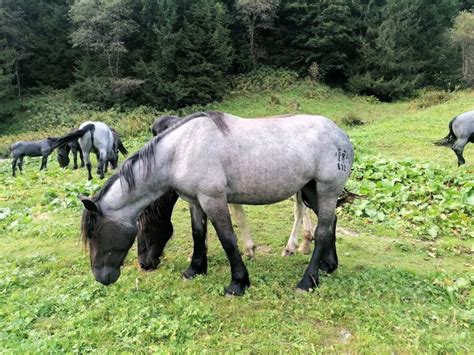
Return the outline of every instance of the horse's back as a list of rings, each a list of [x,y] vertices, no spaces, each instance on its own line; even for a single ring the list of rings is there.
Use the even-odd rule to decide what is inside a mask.
[[[212,191],[214,184],[226,184],[229,201],[233,203],[271,203],[288,197],[295,193],[311,180],[340,186],[344,186],[351,169],[353,158],[353,148],[347,135],[330,120],[325,117],[305,115],[251,119],[246,119],[224,114],[219,125],[205,117],[183,126],[177,131],[174,139],[177,145],[176,165],[175,170],[179,179],[188,179],[191,173],[197,184],[210,184],[203,189]],[[262,195],[261,191],[265,191],[266,196]]]
[[[453,120],[452,125],[453,132],[457,138],[465,138],[469,140],[473,139],[474,131],[474,111],[469,111],[462,114],[458,116]]]
[[[81,129],[89,124],[93,124],[94,128],[93,133],[90,131],[85,133],[79,140],[79,144],[82,150],[90,151],[92,148],[96,148],[98,150],[104,150],[109,153],[113,151],[113,143],[114,139],[113,136],[112,131],[108,125],[102,122],[98,121],[87,121],[80,125],[79,129]]]

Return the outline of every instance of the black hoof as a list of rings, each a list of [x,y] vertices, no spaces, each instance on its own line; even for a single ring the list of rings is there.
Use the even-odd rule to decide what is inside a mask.
[[[198,275],[203,274],[205,274],[205,271],[199,271],[195,269],[192,268],[188,268],[182,275],[184,279],[192,279]]]
[[[151,271],[157,269],[160,263],[160,260],[159,260],[155,262],[139,262],[139,265],[142,270],[147,271]]]
[[[319,276],[317,275],[310,275],[306,277],[306,274],[296,287],[297,291],[310,291],[319,286]]]
[[[230,284],[225,290],[225,295],[228,296],[242,296],[245,292],[245,286],[242,286],[235,283]]]
[[[336,270],[338,266],[338,264],[333,262],[322,260],[321,262],[320,269],[326,273],[330,274]]]

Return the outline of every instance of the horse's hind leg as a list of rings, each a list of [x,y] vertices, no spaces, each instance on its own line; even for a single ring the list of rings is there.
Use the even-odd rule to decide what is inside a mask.
[[[298,244],[298,236],[302,220],[303,220],[304,206],[301,202],[301,191],[295,196],[296,200],[294,204],[294,221],[292,230],[286,246],[282,252],[282,256],[289,256],[293,255],[296,248]]]
[[[255,255],[255,245],[252,239],[249,227],[248,226],[245,213],[243,207],[240,205],[233,204],[229,204],[230,209],[232,214],[235,218],[235,220],[241,232],[244,241],[245,249],[245,254],[249,259],[253,259]]]
[[[216,231],[223,248],[225,251],[231,267],[231,283],[225,290],[226,295],[242,295],[244,292],[246,287],[250,286],[249,275],[238,250],[236,237],[232,227],[229,211],[227,205],[225,196],[219,198],[204,196],[203,195],[199,197],[199,201],[204,211],[209,217]]]
[[[303,241],[298,250],[300,253],[305,254],[309,254],[311,250],[310,246],[312,241],[313,241],[314,237],[313,235],[314,231],[310,215],[310,209],[306,207],[303,203],[301,203],[301,207],[303,210]]]
[[[107,159],[107,155],[105,151],[100,151],[99,160],[99,171],[100,179],[103,179],[104,177],[104,171],[106,171],[106,166],[108,163]]]
[[[16,175],[16,168],[17,162],[19,158],[15,156],[14,157],[12,163],[12,176],[15,177]]]
[[[315,233],[315,247],[309,264],[297,288],[301,290],[309,290],[319,284],[319,268],[323,268],[330,272],[337,268],[337,256],[335,242],[335,234],[336,218],[335,211],[338,197],[340,193],[339,189],[334,189],[334,185],[319,183],[315,186],[314,181],[306,185],[303,189],[304,196],[318,216],[318,221]]]
[[[47,161],[48,155],[44,155],[43,154],[42,159],[40,170],[46,169],[47,167]]]
[[[190,266],[183,274],[183,278],[190,279],[199,274],[207,274],[207,247],[206,243],[207,229],[207,216],[200,206],[190,204],[190,208],[192,225],[192,232],[194,244],[193,252]]]
[[[23,162],[24,156],[20,156],[18,160],[18,166],[20,173],[23,173]]]
[[[84,160],[85,160],[88,173],[88,180],[92,180],[92,175],[91,173],[92,167],[91,165],[89,152],[87,152],[83,151],[84,156]]]
[[[465,164],[465,160],[463,156],[463,152],[465,147],[468,142],[468,139],[464,138],[458,138],[456,142],[454,143],[452,148],[456,155],[458,160],[458,166]]]

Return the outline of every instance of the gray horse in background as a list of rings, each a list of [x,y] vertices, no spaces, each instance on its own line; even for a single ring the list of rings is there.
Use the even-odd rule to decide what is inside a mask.
[[[88,121],[81,124],[78,130],[60,138],[60,139],[57,145],[63,145],[78,140],[88,172],[88,180],[92,179],[91,171],[92,167],[90,159],[91,150],[97,153],[99,157],[99,163],[98,172],[102,180],[104,178],[104,174],[107,170],[108,162],[112,162],[112,166],[116,166],[117,160],[115,154],[114,136],[112,131],[109,126],[102,122],[94,122]]]
[[[91,268],[96,280],[106,285],[113,283],[119,278],[124,259],[135,240],[138,230],[137,220],[145,208],[169,191],[174,189],[184,200],[194,204],[197,227],[205,228],[207,217],[212,222],[230,264],[231,282],[225,291],[228,295],[241,295],[250,284],[249,275],[239,253],[227,203],[257,205],[270,204],[282,201],[301,191],[303,201],[318,215],[318,223],[315,232],[315,246],[310,262],[296,289],[309,290],[319,284],[319,269],[330,273],[338,267],[336,248],[336,207],[349,177],[354,157],[354,151],[348,136],[330,120],[321,116],[300,115],[262,119],[242,119],[219,111],[191,115],[159,134],[125,162],[119,172],[110,178],[97,195],[91,198],[81,197],[85,208],[82,219],[82,237],[90,251]],[[188,278],[207,273],[207,252],[204,233],[193,234],[194,250],[190,267],[182,274]]]
[[[12,175],[16,177],[16,168],[17,164],[21,173],[23,170],[23,158],[26,156],[33,157],[37,157],[41,156],[42,160],[40,170],[47,168],[47,161],[48,157],[52,152],[58,145],[57,144],[60,138],[56,137],[49,137],[43,140],[33,141],[20,141],[13,144],[10,149],[13,156],[12,169]]]
[[[69,156],[70,151],[73,157],[73,169],[78,169],[77,159],[78,153],[81,161],[81,168],[85,166],[81,147],[80,146],[78,139],[63,145],[58,148],[57,160],[61,168],[66,168],[69,164],[70,161]],[[128,155],[128,151],[123,144],[118,133],[114,128],[110,128],[112,132],[114,140],[114,147],[113,145],[114,154],[113,159],[108,161],[114,170],[118,166],[119,151],[124,156]],[[99,155],[97,151],[95,151],[97,157],[97,161],[99,161]],[[73,133],[77,131],[77,129],[74,129],[69,132]]]
[[[449,132],[447,136],[433,144],[440,146],[447,146],[452,148],[456,155],[458,160],[458,166],[465,164],[465,160],[463,156],[463,152],[465,147],[469,142],[474,143],[474,111],[469,111],[462,114],[452,119],[449,123]]]

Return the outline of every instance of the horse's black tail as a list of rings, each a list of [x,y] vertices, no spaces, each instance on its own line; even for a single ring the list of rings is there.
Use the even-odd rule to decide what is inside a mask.
[[[90,123],[92,124],[88,124],[82,128],[68,134],[62,137],[61,137],[53,144],[52,149],[54,149],[63,145],[71,142],[80,138],[86,133],[90,131],[92,132],[92,145],[93,143],[93,132],[95,128],[94,124]]]
[[[434,143],[435,145],[440,146],[445,146],[452,147],[455,142],[457,139],[457,138],[454,134],[452,127],[452,125],[454,121],[457,117],[454,117],[449,123],[449,132],[447,136],[442,139],[435,142]]]
[[[343,206],[344,204],[348,204],[353,203],[354,200],[358,198],[364,198],[364,196],[360,195],[350,192],[346,189],[344,189],[343,192],[339,198],[337,202],[337,207]]]
[[[126,156],[128,153],[128,151],[124,146],[122,142],[119,137],[117,145],[118,150],[122,153],[123,156]]]

